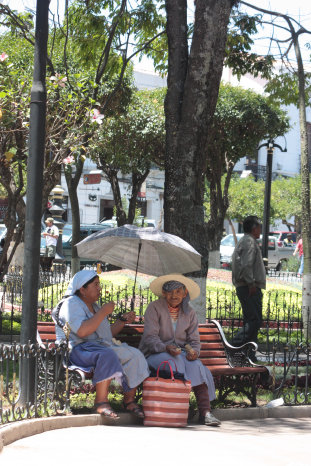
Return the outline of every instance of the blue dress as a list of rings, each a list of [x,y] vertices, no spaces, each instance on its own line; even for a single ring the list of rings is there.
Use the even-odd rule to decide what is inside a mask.
[[[123,388],[126,391],[139,385],[145,378],[149,376],[149,370],[147,362],[144,356],[138,349],[131,347],[124,343],[117,342],[113,337],[111,331],[110,324],[107,318],[102,321],[96,331],[82,339],[77,334],[82,322],[94,316],[86,305],[78,296],[74,295],[64,300],[59,313],[59,319],[63,324],[68,322],[71,330],[69,335],[70,359],[74,366],[88,372],[94,371],[93,383],[110,378],[115,378],[117,381],[122,382]],[[61,328],[56,324],[56,337],[58,342],[65,339],[65,335]],[[94,311],[97,312],[99,308],[98,304],[93,304]]]

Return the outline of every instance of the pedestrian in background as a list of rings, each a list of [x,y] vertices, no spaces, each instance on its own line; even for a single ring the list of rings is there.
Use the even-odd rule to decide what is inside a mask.
[[[298,251],[299,255],[300,265],[299,267],[298,274],[300,276],[302,276],[304,267],[304,261],[303,246],[303,242],[301,236],[300,238],[293,253],[293,254],[295,257]]]
[[[42,234],[45,238],[46,242],[46,246],[45,255],[47,257],[54,258],[56,253],[56,248],[57,242],[59,235],[59,230],[54,224],[54,220],[51,216],[45,220],[46,225],[47,225],[46,229]]]
[[[232,343],[235,347],[251,341],[257,343],[257,337],[262,321],[262,289],[266,289],[266,273],[260,248],[257,241],[261,233],[261,224],[257,216],[247,216],[243,223],[244,235],[236,246],[232,256],[232,278],[233,284],[236,288],[237,295],[242,307],[243,317],[243,326],[234,336]],[[254,350],[250,355],[250,359],[255,363],[257,360]]]

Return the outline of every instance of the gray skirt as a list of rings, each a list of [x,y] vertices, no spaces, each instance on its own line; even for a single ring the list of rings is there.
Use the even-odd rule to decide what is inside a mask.
[[[191,382],[192,387],[205,383],[208,387],[210,401],[214,400],[216,396],[215,391],[215,387],[213,377],[209,369],[203,365],[199,359],[192,361],[188,361],[186,358],[186,353],[184,352],[177,356],[172,356],[166,352],[162,352],[153,354],[147,357],[147,361],[150,368],[157,369],[161,362],[167,360],[172,360],[176,363],[177,371],[184,374],[184,377]],[[175,364],[171,362],[172,369],[175,370]],[[169,368],[164,369],[169,371]],[[161,368],[163,369],[163,364]]]

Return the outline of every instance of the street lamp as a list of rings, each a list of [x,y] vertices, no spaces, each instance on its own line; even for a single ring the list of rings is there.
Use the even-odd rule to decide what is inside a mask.
[[[267,152],[266,175],[265,185],[264,208],[263,224],[262,237],[262,254],[263,258],[268,258],[268,248],[269,226],[270,210],[271,190],[272,170],[273,152],[275,147],[281,150],[281,152],[287,152],[286,146],[284,149],[279,145],[275,143],[273,139],[269,138],[267,142],[260,145],[257,149],[258,150],[263,147],[267,147]]]
[[[65,191],[60,185],[56,185],[51,192],[53,204],[49,210],[51,213],[54,220],[54,224],[56,225],[59,230],[59,236],[57,241],[55,258],[53,263],[61,262],[61,264],[64,260],[62,244],[62,239],[63,227],[65,223],[62,219],[62,214],[66,211],[63,207],[63,195]]]

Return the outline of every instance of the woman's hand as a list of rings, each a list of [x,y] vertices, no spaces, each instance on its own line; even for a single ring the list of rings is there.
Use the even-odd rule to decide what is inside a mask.
[[[181,348],[180,348],[175,345],[171,344],[166,346],[166,350],[170,355],[175,356],[179,355],[181,352]]]
[[[132,311],[122,314],[122,318],[123,316],[125,320],[126,318],[126,323],[133,323],[135,321],[136,317],[136,313],[133,311]]]
[[[99,312],[105,317],[109,315],[113,312],[115,305],[114,301],[110,301],[102,306],[98,312]]]
[[[192,352],[187,352],[186,356],[187,360],[192,361],[196,360],[198,358],[198,354],[197,352],[193,350]]]

